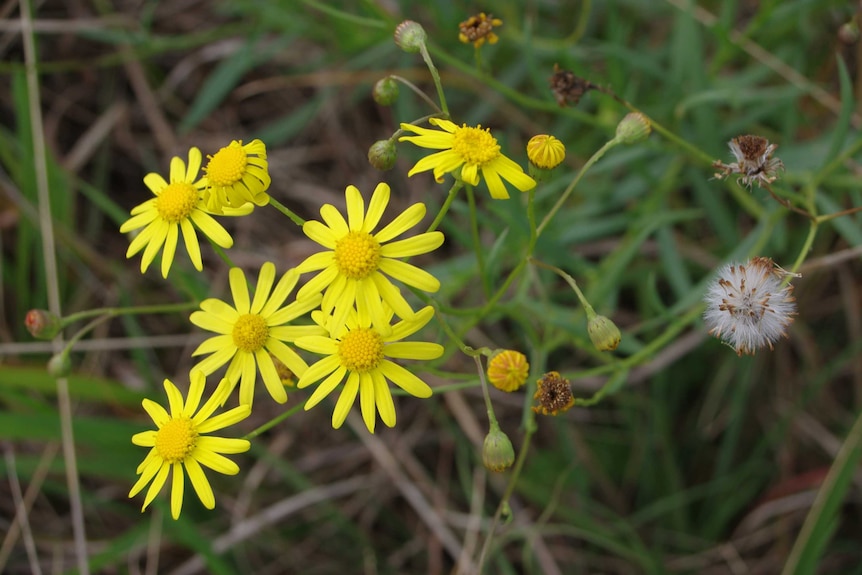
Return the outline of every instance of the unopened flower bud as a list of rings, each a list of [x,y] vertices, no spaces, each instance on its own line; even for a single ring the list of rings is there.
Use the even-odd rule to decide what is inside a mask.
[[[369,148],[368,155],[368,160],[373,167],[381,171],[386,171],[392,169],[395,163],[397,156],[397,152],[395,144],[392,140],[378,140]]]
[[[390,106],[397,100],[399,93],[399,84],[392,78],[387,76],[387,77],[381,79],[376,82],[372,91],[372,96],[375,102],[383,106]]]
[[[621,142],[625,144],[633,144],[645,139],[649,136],[651,129],[650,123],[646,116],[638,112],[634,112],[626,115],[619,123],[616,129],[616,138]]]
[[[552,135],[538,135],[531,138],[527,144],[526,148],[529,161],[529,175],[538,181],[542,181],[548,178],[552,170],[558,166],[565,158],[565,147],[563,143]]]
[[[59,333],[62,327],[62,321],[57,315],[47,310],[39,309],[33,309],[28,311],[25,317],[25,325],[33,337],[44,340],[51,340]]]
[[[510,467],[514,462],[515,456],[514,449],[511,442],[505,433],[500,429],[498,424],[494,422],[484,440],[482,454],[483,464],[488,470],[496,472],[501,472]]]
[[[394,35],[396,45],[404,51],[410,53],[415,53],[419,51],[421,46],[425,44],[427,35],[423,27],[417,22],[410,20],[406,20],[397,25]]]
[[[589,337],[596,348],[600,351],[612,351],[617,348],[621,340],[621,332],[611,319],[605,316],[597,315],[590,319],[587,326]]]
[[[71,372],[72,366],[68,351],[65,350],[51,357],[47,365],[47,372],[53,377],[59,378],[68,376]]]
[[[840,41],[848,45],[854,44],[860,38],[860,30],[858,25],[854,19],[844,24],[839,28],[838,37]]]
[[[494,354],[488,362],[487,371],[488,379],[491,384],[498,389],[508,392],[513,392],[523,386],[527,379],[529,372],[529,364],[525,355],[517,351],[511,350],[502,350]]]

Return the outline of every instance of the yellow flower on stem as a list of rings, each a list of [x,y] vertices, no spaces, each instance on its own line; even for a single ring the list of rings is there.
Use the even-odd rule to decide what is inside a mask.
[[[158,173],[149,173],[144,178],[144,182],[153,193],[155,197],[131,209],[131,218],[120,227],[120,233],[126,233],[140,228],[144,228],[131,242],[126,254],[128,259],[146,247],[141,262],[141,273],[145,272],[163,246],[161,269],[162,276],[167,278],[176,250],[179,233],[181,229],[186,249],[196,270],[202,271],[201,253],[195,230],[195,226],[217,245],[223,248],[231,248],[233,240],[224,228],[206,212],[200,182],[196,182],[202,159],[200,149],[192,147],[189,152],[188,166],[178,157],[171,158],[169,184]]]
[[[234,307],[214,297],[201,302],[201,310],[191,313],[190,321],[203,329],[220,334],[203,341],[191,355],[212,354],[194,367],[209,375],[230,361],[225,377],[230,382],[230,391],[240,381],[240,404],[252,405],[258,369],[268,391],[275,401],[282,403],[287,402],[287,396],[280,376],[270,354],[275,355],[293,374],[301,375],[308,365],[286,344],[301,336],[322,334],[323,330],[318,326],[292,326],[286,324],[320,305],[321,295],[315,294],[282,307],[289,294],[297,284],[299,273],[293,268],[283,275],[273,289],[276,271],[273,262],[265,262],[261,268],[253,300],[251,300],[245,275],[241,268],[230,268],[229,279]]]
[[[143,399],[143,406],[158,429],[135,434],[132,438],[133,444],[152,448],[135,472],[141,476],[129,492],[129,497],[133,497],[151,482],[142,507],[143,512],[164,486],[171,471],[171,515],[175,520],[179,517],[183,501],[185,470],[199,499],[208,510],[215,507],[214,494],[201,465],[223,474],[234,475],[240,470],[237,464],[222,455],[241,453],[249,450],[250,442],[243,439],[224,438],[205,435],[242,421],[249,415],[251,407],[244,405],[211,417],[219,405],[223,404],[230,391],[231,385],[223,379],[207,402],[198,411],[205,385],[205,375],[199,371],[192,371],[190,378],[190,388],[185,402],[176,386],[170,380],[164,379],[164,387],[168,397],[170,413],[157,403],[149,399]]]
[[[426,271],[395,258],[409,257],[432,252],[444,242],[443,234],[438,231],[424,233],[402,240],[390,241],[418,224],[426,213],[426,205],[418,203],[411,206],[380,230],[374,233],[389,202],[390,187],[381,182],[375,189],[366,212],[363,198],[358,189],[353,185],[346,187],[347,222],[334,206],[326,204],[320,210],[324,223],[308,220],[303,227],[304,234],[328,250],[310,256],[296,267],[300,273],[321,271],[298,291],[297,298],[302,299],[316,292],[324,292],[321,308],[326,315],[334,312],[335,320],[331,323],[333,331],[340,328],[355,305],[362,314],[369,314],[375,326],[383,330],[390,326],[383,309],[383,301],[402,319],[413,318],[414,312],[399,290],[387,277],[391,277],[415,288],[428,292],[436,292],[440,286],[439,281]]]
[[[432,396],[432,389],[414,374],[389,359],[431,360],[440,357],[445,349],[439,344],[427,342],[403,342],[399,341],[422,329],[434,315],[433,307],[428,306],[415,313],[414,319],[398,321],[386,334],[375,327],[367,314],[353,310],[340,332],[331,337],[313,336],[298,338],[295,343],[300,348],[326,356],[309,367],[299,379],[297,386],[303,388],[322,380],[304,406],[307,411],[328,395],[346,378],[346,382],[333,412],[332,425],[336,429],[342,426],[358,392],[363,419],[369,431],[374,432],[377,412],[388,427],[393,427],[396,422],[395,409],[387,379],[408,393],[421,399]],[[319,311],[312,314],[316,321],[324,325],[333,319]],[[392,316],[392,310],[386,310],[387,324]]]
[[[480,178],[479,171],[486,182],[492,199],[507,199],[509,194],[502,180],[506,180],[521,192],[527,191],[535,187],[536,181],[526,174],[518,164],[500,152],[500,147],[488,129],[463,125],[459,127],[451,121],[432,117],[429,122],[441,130],[429,129],[402,123],[400,128],[418,135],[400,137],[398,141],[409,141],[420,147],[441,150],[422,159],[408,172],[408,176],[432,169],[436,180],[441,181],[444,174],[450,172],[465,183],[474,186],[478,185]]]
[[[215,213],[221,213],[226,208],[237,208],[248,202],[258,206],[265,206],[271,200],[266,192],[271,183],[268,166],[265,144],[260,139],[256,139],[244,145],[239,141],[233,140],[229,145],[222,148],[214,155],[208,156],[209,162],[204,168],[205,176],[202,180],[207,208]]]

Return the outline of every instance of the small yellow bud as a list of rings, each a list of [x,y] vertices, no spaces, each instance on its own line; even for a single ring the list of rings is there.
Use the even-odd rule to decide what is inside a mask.
[[[397,152],[395,144],[392,140],[379,140],[370,147],[368,153],[368,159],[370,164],[375,168],[381,171],[385,171],[389,170],[394,166],[397,156]]]
[[[537,167],[542,169],[549,170],[558,166],[565,158],[566,150],[564,144],[558,139],[550,135],[536,135],[531,138],[527,144],[526,148],[528,157],[531,163]]]
[[[399,95],[399,84],[392,78],[388,76],[377,81],[372,91],[372,96],[375,102],[383,106],[390,106],[396,101]]]
[[[648,137],[651,131],[651,127],[648,118],[640,113],[634,112],[626,115],[619,123],[616,129],[616,138],[621,142],[625,144],[633,144],[645,139]]]
[[[494,421],[489,432],[486,436],[483,443],[482,457],[484,466],[489,470],[495,472],[501,472],[510,467],[514,462],[515,456],[514,449],[511,442],[505,433],[500,429],[498,424]]]
[[[421,46],[426,43],[427,35],[423,27],[417,22],[410,20],[406,20],[397,25],[394,35],[396,45],[404,51],[410,53],[415,53],[419,51]]]
[[[525,355],[519,352],[511,350],[502,350],[493,355],[488,362],[487,373],[488,379],[493,386],[503,391],[510,392],[515,391],[525,384],[529,373],[529,364]]]
[[[62,321],[57,315],[47,310],[39,309],[33,309],[28,311],[25,317],[25,326],[34,338],[45,340],[51,340],[59,333],[62,328]]]
[[[590,319],[587,326],[589,337],[596,348],[600,351],[612,351],[617,348],[621,340],[621,332],[611,319],[605,316],[597,315]]]

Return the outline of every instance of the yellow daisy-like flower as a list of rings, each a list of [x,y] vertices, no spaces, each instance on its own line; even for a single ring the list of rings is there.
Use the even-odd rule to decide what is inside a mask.
[[[207,208],[215,213],[221,213],[227,207],[237,208],[248,202],[258,206],[266,205],[271,199],[266,192],[271,182],[268,166],[265,144],[260,139],[256,139],[244,145],[239,141],[233,141],[227,146],[222,148],[214,155],[208,156],[209,160],[204,169],[206,175],[202,180]]]
[[[223,404],[232,387],[224,378],[207,402],[198,411],[205,385],[205,375],[199,371],[192,371],[190,378],[190,388],[185,402],[176,386],[170,380],[164,379],[164,387],[168,397],[170,413],[157,403],[145,398],[142,403],[158,429],[135,434],[132,438],[133,444],[152,448],[135,472],[141,476],[129,492],[129,497],[133,497],[151,482],[142,507],[143,512],[166,483],[168,475],[172,470],[171,493],[171,515],[175,520],[179,517],[183,501],[185,469],[200,500],[206,508],[213,509],[215,505],[214,494],[201,465],[223,474],[234,475],[240,470],[237,464],[222,455],[241,453],[249,450],[250,442],[243,439],[224,438],[203,435],[240,422],[249,415],[251,407],[244,405],[211,417],[219,405]]]
[[[460,127],[448,120],[432,118],[428,121],[442,130],[429,129],[402,123],[401,128],[419,135],[399,137],[399,141],[409,141],[420,147],[443,150],[423,158],[408,172],[408,176],[432,169],[436,180],[441,181],[443,174],[452,172],[464,182],[473,186],[478,185],[480,180],[479,171],[487,183],[492,199],[507,199],[509,194],[502,180],[506,180],[522,192],[532,189],[536,184],[535,180],[526,174],[518,164],[500,152],[500,147],[488,129],[463,125]]]
[[[537,135],[530,139],[526,147],[528,158],[530,162],[539,168],[549,170],[555,168],[564,160],[566,151],[563,143],[552,135]]]
[[[434,315],[434,310],[429,306],[417,311],[413,319],[397,322],[386,334],[374,326],[369,315],[354,311],[349,315],[344,329],[334,337],[313,336],[298,338],[295,343],[300,348],[326,356],[309,367],[296,383],[300,389],[322,380],[305,405],[305,410],[310,409],[328,395],[347,377],[346,382],[333,412],[332,425],[336,429],[342,426],[358,392],[363,419],[369,431],[374,433],[377,411],[388,428],[396,424],[395,409],[387,379],[415,397],[424,398],[432,396],[432,390],[427,384],[411,372],[387,358],[422,360],[431,360],[440,357],[444,351],[441,345],[428,342],[403,342],[399,341],[422,329]],[[311,315],[323,325],[333,319],[318,311]],[[392,310],[386,310],[387,322],[392,316]]]
[[[131,209],[131,218],[120,227],[120,232],[125,233],[140,228],[144,228],[131,242],[126,254],[128,259],[146,247],[141,262],[141,273],[145,272],[163,245],[161,269],[163,277],[167,277],[175,254],[179,233],[181,229],[186,249],[196,270],[202,271],[201,254],[195,228],[199,229],[219,247],[228,248],[232,246],[233,240],[225,229],[206,212],[199,181],[196,182],[202,159],[200,149],[192,147],[189,152],[188,168],[180,157],[171,158],[169,184],[158,173],[148,173],[143,180],[155,197]]]
[[[414,312],[399,290],[386,276],[396,279],[408,285],[427,292],[437,292],[440,282],[425,270],[394,258],[410,257],[431,252],[443,243],[443,234],[438,231],[424,233],[402,240],[390,241],[418,224],[426,213],[425,204],[413,204],[382,229],[374,232],[390,199],[390,187],[382,182],[375,189],[366,212],[363,198],[358,189],[353,185],[346,187],[347,222],[334,206],[326,204],[320,210],[324,223],[308,220],[303,227],[304,234],[328,250],[310,256],[296,267],[300,273],[321,271],[298,291],[297,298],[302,299],[314,293],[324,291],[321,309],[326,314],[334,312],[333,331],[342,326],[349,312],[356,306],[362,314],[370,314],[374,325],[385,330],[390,325],[384,314],[383,302],[389,305],[401,319],[413,318]]]
[[[285,344],[299,337],[324,333],[319,326],[292,326],[287,323],[319,306],[322,297],[316,293],[282,307],[289,294],[297,284],[299,273],[293,268],[283,275],[273,289],[276,271],[273,263],[267,261],[261,268],[253,300],[251,300],[245,275],[241,268],[231,268],[228,276],[235,307],[215,298],[206,299],[201,304],[201,311],[191,313],[190,321],[203,329],[219,334],[204,341],[193,351],[192,356],[212,354],[194,367],[209,375],[230,361],[225,377],[230,383],[230,391],[241,380],[239,401],[244,405],[252,405],[257,372],[259,370],[269,394],[279,403],[286,402],[287,396],[280,376],[270,354],[275,355],[293,374],[301,375],[308,366],[298,354]]]

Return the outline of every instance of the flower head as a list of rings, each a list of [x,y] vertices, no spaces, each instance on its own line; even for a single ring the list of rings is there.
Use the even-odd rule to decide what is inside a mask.
[[[586,80],[577,76],[573,72],[561,68],[555,63],[553,75],[549,78],[549,85],[559,106],[564,107],[570,104],[577,105],[581,97],[589,90],[597,88],[593,84]]]
[[[128,259],[146,247],[141,262],[141,273],[145,272],[160,249],[164,246],[161,268],[163,277],[167,277],[177,248],[178,231],[182,230],[185,245],[195,269],[202,271],[202,263],[199,243],[195,231],[195,226],[221,248],[230,248],[234,242],[227,231],[206,212],[200,181],[196,181],[202,158],[200,149],[192,147],[189,152],[188,168],[181,158],[175,157],[171,159],[169,184],[157,173],[149,173],[144,178],[144,182],[153,193],[155,197],[131,209],[131,218],[120,227],[120,232],[125,233],[140,228],[144,228],[132,241],[126,253]]]
[[[318,334],[323,331],[317,326],[293,326],[288,323],[318,306],[321,298],[318,293],[282,306],[297,283],[300,274],[293,268],[283,275],[273,289],[276,273],[274,264],[266,261],[261,268],[253,299],[250,299],[247,281],[241,268],[230,268],[229,279],[234,307],[214,297],[201,302],[201,310],[191,313],[190,321],[201,328],[219,334],[202,342],[193,352],[193,356],[211,354],[195,366],[208,376],[230,360],[225,377],[230,385],[229,392],[240,381],[240,404],[252,405],[258,369],[270,394],[279,403],[286,402],[287,396],[280,376],[270,354],[275,355],[293,374],[301,374],[308,366],[287,344],[299,336]]]
[[[444,351],[441,345],[428,342],[405,342],[399,341],[422,329],[434,315],[434,310],[429,306],[418,311],[412,319],[399,321],[387,333],[378,329],[367,314],[353,310],[341,330],[330,337],[314,336],[298,338],[295,343],[300,348],[326,356],[309,367],[299,379],[297,386],[303,388],[323,379],[306,403],[305,410],[310,409],[333,391],[346,377],[346,381],[332,416],[332,428],[338,428],[343,424],[358,392],[363,419],[369,431],[374,432],[377,412],[384,424],[392,428],[396,422],[396,414],[387,379],[414,397],[426,398],[431,396],[432,390],[426,383],[408,370],[389,359],[431,360],[440,357]],[[334,319],[318,311],[311,315],[322,324],[326,324]],[[387,322],[392,318],[392,311],[387,309]]]
[[[498,42],[499,38],[493,31],[494,27],[499,27],[504,23],[499,18],[495,18],[490,14],[480,13],[471,17],[459,24],[459,40],[463,43],[472,43],[475,48],[480,48],[486,41],[490,44],[494,44]]]
[[[568,379],[564,378],[556,371],[545,373],[537,382],[538,386],[533,398],[538,400],[539,405],[532,407],[532,411],[546,415],[555,415],[566,411],[574,405],[574,398],[571,389],[571,385]]]
[[[334,312],[333,330],[342,325],[355,304],[361,314],[368,314],[375,325],[384,330],[388,325],[382,302],[386,303],[402,319],[412,318],[415,313],[388,276],[423,291],[436,292],[440,286],[439,281],[426,271],[395,258],[409,257],[431,252],[442,244],[444,237],[440,231],[424,233],[402,240],[390,241],[418,224],[426,214],[425,204],[413,204],[390,223],[375,233],[377,227],[390,199],[390,187],[382,182],[375,189],[366,212],[363,198],[358,189],[353,185],[346,187],[347,222],[334,206],[326,204],[319,210],[324,222],[308,221],[303,226],[304,234],[328,250],[311,255],[296,268],[300,273],[321,271],[300,289],[297,295],[299,299],[323,291],[322,311],[327,314]]]
[[[748,354],[754,355],[757,349],[767,346],[773,350],[773,343],[786,334],[786,329],[793,321],[796,314],[795,298],[791,296],[794,288],[783,280],[790,274],[776,265],[770,257],[756,257],[743,264],[729,264],[722,267],[706,292],[705,299],[707,306],[704,318],[710,334],[721,339],[734,348],[738,355]]]
[[[780,159],[771,157],[778,146],[759,136],[749,135],[744,135],[731,139],[728,145],[735,159],[735,163],[725,164],[717,159],[712,166],[721,169],[722,173],[716,173],[714,177],[721,180],[731,174],[741,174],[737,181],[750,188],[752,182],[761,187],[770,184],[777,179],[777,172],[784,169],[783,163]]]
[[[564,160],[566,151],[563,143],[552,135],[538,135],[532,137],[527,144],[526,148],[528,158],[532,164],[541,169],[546,170],[550,170],[556,167]]]
[[[184,483],[184,469],[188,474],[193,487],[203,505],[209,509],[214,508],[215,501],[212,489],[203,471],[201,465],[227,475],[235,475],[239,470],[237,464],[222,455],[241,453],[249,450],[250,444],[248,440],[213,437],[206,434],[237,423],[249,415],[250,407],[246,405],[237,407],[211,418],[219,404],[223,404],[230,391],[231,385],[223,379],[207,402],[198,411],[205,385],[205,376],[201,371],[193,370],[190,377],[191,385],[185,402],[176,386],[170,380],[164,379],[164,387],[168,397],[170,413],[154,401],[143,399],[143,406],[158,429],[135,434],[132,438],[133,444],[152,448],[136,470],[140,477],[128,494],[133,497],[152,481],[142,507],[142,512],[161,490],[172,470],[171,493],[171,513],[174,520],[179,517],[183,501]]]
[[[488,362],[487,369],[488,379],[491,384],[498,389],[508,392],[515,391],[524,385],[529,374],[529,364],[525,355],[517,351],[511,350],[502,350],[491,357]]]
[[[401,128],[418,135],[400,137],[398,141],[409,141],[420,147],[443,150],[422,159],[408,172],[408,176],[432,169],[436,180],[441,181],[444,173],[452,172],[464,182],[474,186],[480,182],[479,171],[486,181],[492,198],[497,199],[507,199],[509,195],[501,178],[506,180],[522,192],[532,189],[537,183],[525,173],[519,165],[500,152],[500,147],[488,129],[463,125],[460,127],[448,120],[432,118],[428,121],[441,130],[429,129],[402,123]]]
[[[266,192],[270,185],[271,179],[268,170],[268,164],[265,144],[260,139],[256,139],[244,145],[239,141],[233,141],[227,146],[223,147],[214,155],[207,156],[209,160],[204,169],[206,176],[201,180],[204,187],[204,197],[208,209],[215,213],[222,213],[225,208],[238,208],[247,203],[262,206],[269,202],[269,196]]]

